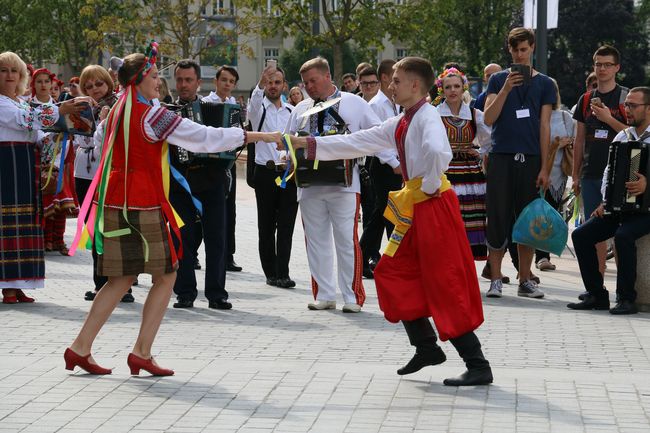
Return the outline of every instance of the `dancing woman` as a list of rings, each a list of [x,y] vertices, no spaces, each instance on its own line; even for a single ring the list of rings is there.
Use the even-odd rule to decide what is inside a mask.
[[[139,333],[132,351],[126,360],[131,372],[135,376],[143,369],[156,376],[174,375],[173,370],[159,367],[151,355],[151,348],[170,299],[178,265],[177,254],[173,247],[168,225],[180,240],[176,218],[167,198],[169,171],[166,155],[168,142],[195,152],[216,152],[232,150],[250,141],[279,142],[279,133],[247,132],[239,128],[210,128],[179,117],[157,103],[160,82],[156,65],[157,44],[152,43],[145,54],[132,54],[126,57],[118,73],[118,80],[124,91],[117,103],[113,106],[105,123],[97,132],[104,135],[100,166],[82,207],[81,224],[89,205],[93,202],[86,228],[89,234],[94,234],[93,243],[98,255],[98,273],[108,277],[108,281],[97,294],[82,328],[73,343],[65,352],[66,369],[73,370],[76,365],[92,374],[110,374],[113,370],[99,367],[91,355],[92,344],[105,322],[139,273],[151,273],[154,283],[145,301]],[[182,245],[177,253],[182,255]]]

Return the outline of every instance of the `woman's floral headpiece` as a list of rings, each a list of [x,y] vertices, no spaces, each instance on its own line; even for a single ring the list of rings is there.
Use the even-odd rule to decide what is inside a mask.
[[[156,64],[158,52],[158,43],[154,40],[152,40],[147,48],[144,53],[145,57],[145,61],[139,72],[135,76],[131,81],[131,85],[140,82],[150,71],[152,67]]]
[[[435,83],[437,87],[439,95],[442,95],[444,91],[443,88],[443,82],[446,77],[451,76],[457,76],[461,78],[463,85],[463,90],[466,91],[469,89],[468,81],[464,73],[454,67],[450,67],[452,68],[445,69],[437,78]]]

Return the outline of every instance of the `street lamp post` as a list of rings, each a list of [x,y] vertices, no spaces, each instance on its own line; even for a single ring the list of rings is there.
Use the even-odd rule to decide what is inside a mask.
[[[537,17],[535,61],[535,66],[537,70],[545,74],[547,73],[547,60],[548,56],[547,35],[548,32],[547,27],[547,10],[548,12],[547,0],[537,0]]]

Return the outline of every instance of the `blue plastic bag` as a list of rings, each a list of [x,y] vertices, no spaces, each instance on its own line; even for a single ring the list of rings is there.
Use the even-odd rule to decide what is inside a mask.
[[[562,217],[543,197],[543,191],[540,189],[540,197],[534,200],[525,207],[517,219],[514,225],[512,235],[513,242],[531,247],[535,249],[552,253],[560,256],[566,246],[568,234],[568,228]]]

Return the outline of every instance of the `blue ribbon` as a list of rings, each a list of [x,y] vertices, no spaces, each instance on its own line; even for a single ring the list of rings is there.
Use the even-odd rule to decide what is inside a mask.
[[[280,188],[285,189],[286,189],[287,178],[290,172],[292,165],[292,159],[290,154],[290,150],[287,142],[285,138],[283,137],[282,136],[282,141],[286,150],[288,155],[287,162],[287,166],[282,176],[281,181]]]
[[[60,193],[62,189],[63,177],[64,177],[65,165],[64,165],[67,147],[68,133],[64,132],[63,134],[61,151],[60,158],[59,171],[57,181],[56,194]]]
[[[173,177],[188,193],[190,196],[192,201],[200,216],[203,216],[202,203],[196,198],[192,195],[190,186],[185,178],[171,163],[171,152],[169,152],[168,157],[170,164],[170,170]]]

